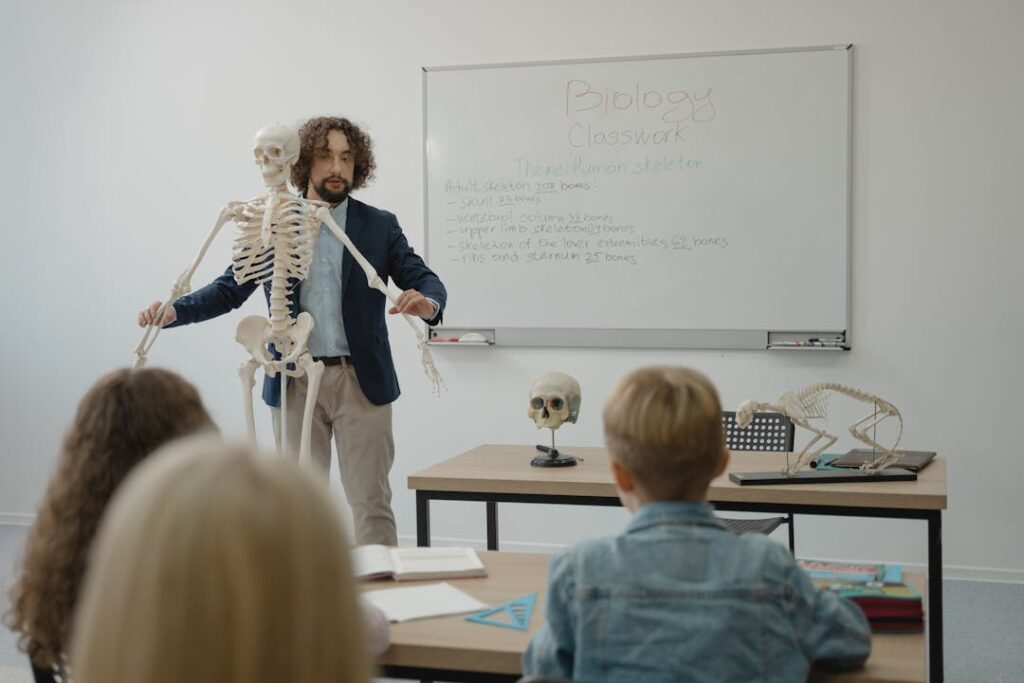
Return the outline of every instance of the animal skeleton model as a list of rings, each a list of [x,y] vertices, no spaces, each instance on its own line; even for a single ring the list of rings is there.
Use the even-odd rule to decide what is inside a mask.
[[[835,383],[817,383],[795,392],[784,392],[776,404],[749,400],[742,403],[736,413],[737,426],[746,427],[750,425],[756,412],[765,411],[782,413],[791,419],[793,423],[816,434],[800,452],[795,462],[782,471],[789,476],[794,475],[810,461],[816,461],[819,455],[836,441],[837,437],[811,425],[808,420],[827,418],[830,392],[835,392],[874,405],[873,413],[847,427],[852,436],[881,454],[873,461],[862,465],[860,469],[868,473],[875,473],[899,460],[901,456],[895,450],[902,436],[903,426],[902,416],[894,405],[877,396],[858,389]],[[867,434],[885,420],[893,417],[897,419],[899,431],[893,446],[887,449]],[[814,448],[820,440],[822,445]]]
[[[270,377],[309,375],[300,442],[300,461],[306,462],[309,456],[312,415],[324,366],[307,352],[307,340],[315,321],[308,312],[301,312],[295,320],[290,317],[290,303],[293,293],[288,279],[304,280],[308,273],[320,224],[324,223],[351,253],[368,278],[369,286],[381,292],[394,304],[397,297],[332,218],[327,203],[300,198],[288,191],[286,182],[300,151],[298,134],[290,128],[275,124],[264,127],[256,134],[253,152],[268,192],[245,202],[231,202],[223,209],[193,262],[174,282],[170,294],[157,312],[135,351],[135,367],[142,367],[158,335],[166,307],[191,290],[190,280],[219,230],[229,221],[238,226],[232,252],[234,278],[237,284],[270,282],[269,319],[258,316],[248,316],[240,321],[234,338],[249,351],[250,359],[239,368],[249,438],[255,443],[255,424],[252,394],[256,368],[261,366]],[[431,356],[425,337],[410,316],[403,314],[415,334],[423,365],[437,396],[443,382]],[[275,361],[267,348],[272,343],[282,357]],[[282,382],[282,413],[286,410],[287,393]],[[278,440],[278,450],[288,439],[283,435]],[[282,432],[288,421],[282,419]]]

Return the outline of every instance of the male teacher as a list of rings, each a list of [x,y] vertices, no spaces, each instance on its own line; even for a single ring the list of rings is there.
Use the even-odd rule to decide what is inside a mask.
[[[308,353],[325,364],[314,412],[311,439],[311,458],[326,480],[330,467],[332,434],[336,443],[341,480],[352,511],[357,543],[398,544],[388,476],[394,459],[391,404],[400,394],[383,313],[386,301],[384,294],[370,288],[358,264],[326,226],[321,225],[307,278],[293,289],[291,315],[307,310],[316,322],[308,339]],[[370,137],[346,118],[321,117],[308,120],[299,130],[301,153],[290,174],[293,185],[308,198],[330,203],[332,217],[385,281],[390,277],[403,291],[388,313],[417,315],[431,325],[440,324],[446,300],[446,289],[438,277],[410,247],[394,215],[349,196],[374,178],[375,164]],[[255,282],[237,286],[230,264],[225,273],[203,288],[177,299],[166,311],[161,324],[170,327],[204,321],[239,307],[256,288]],[[287,451],[298,454],[307,383],[305,374],[287,382]],[[280,407],[280,375],[264,379],[263,398],[269,406]],[[157,301],[138,315],[141,327],[152,322],[161,303]],[[269,298],[269,285],[263,286]]]

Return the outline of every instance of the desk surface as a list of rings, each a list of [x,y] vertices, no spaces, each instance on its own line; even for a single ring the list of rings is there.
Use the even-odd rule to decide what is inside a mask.
[[[487,568],[487,577],[446,580],[452,585],[493,607],[533,592],[538,593],[527,632],[466,622],[465,615],[459,615],[391,624],[391,646],[378,661],[383,665],[445,669],[461,671],[519,674],[521,670],[521,658],[531,635],[542,625],[545,599],[548,556],[541,554],[507,553],[480,551],[479,555]],[[363,590],[376,590],[413,585],[420,582],[375,582],[362,584]]]
[[[488,577],[453,580],[448,582],[492,606],[536,591],[538,595],[529,630],[525,632],[471,623],[462,615],[392,624],[391,646],[378,661],[386,665],[461,671],[520,674],[520,657],[531,635],[542,625],[548,560],[548,555],[481,551],[480,555],[488,569]],[[872,654],[865,669],[837,676],[813,672],[810,681],[817,683],[915,683],[924,681],[925,639],[923,634],[875,635],[872,640]],[[376,590],[410,585],[411,582],[377,582],[363,584],[363,590]],[[906,572],[905,579],[923,593],[924,576]]]
[[[563,452],[584,458],[576,467],[554,468],[531,467],[529,462],[538,453],[533,446],[488,444],[470,450],[409,476],[409,489],[459,492],[610,497],[617,495],[609,470],[607,450],[599,447],[561,447]],[[709,489],[708,499],[713,502],[734,502],[857,507],[879,507],[924,510],[946,510],[947,484],[945,459],[940,456],[921,472],[916,482],[897,482],[741,486],[728,479],[728,472],[780,471],[785,463],[785,453],[733,452],[728,471],[713,481]]]

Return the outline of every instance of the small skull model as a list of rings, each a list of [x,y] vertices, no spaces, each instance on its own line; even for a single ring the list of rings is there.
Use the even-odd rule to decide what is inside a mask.
[[[283,186],[288,179],[291,167],[297,160],[300,152],[300,141],[297,132],[290,128],[279,124],[271,124],[260,129],[255,136],[253,152],[257,164],[261,167],[263,179],[268,187]]]
[[[581,403],[581,389],[578,381],[566,374],[559,372],[549,372],[536,379],[531,388],[528,415],[539,428],[546,427],[554,430],[566,422],[576,423]]]

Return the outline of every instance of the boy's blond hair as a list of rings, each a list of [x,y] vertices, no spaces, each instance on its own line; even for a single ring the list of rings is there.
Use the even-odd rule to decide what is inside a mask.
[[[655,500],[701,500],[722,462],[724,446],[720,401],[716,390],[708,378],[697,371],[685,367],[651,366],[633,371],[619,382],[606,402],[603,411],[605,440],[611,457],[623,467],[648,496]]]

